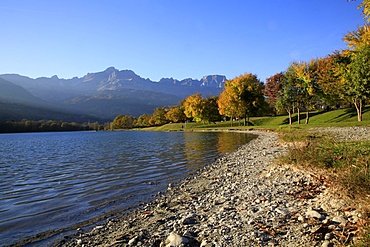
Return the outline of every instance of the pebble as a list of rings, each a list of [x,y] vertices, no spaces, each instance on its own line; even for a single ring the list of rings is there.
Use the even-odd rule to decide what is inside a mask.
[[[350,206],[344,199],[335,197],[330,185],[324,176],[318,175],[289,166],[276,164],[275,158],[287,153],[289,147],[278,141],[278,136],[271,132],[248,131],[252,134],[256,134],[257,138],[251,141],[234,152],[221,157],[192,176],[188,177],[177,184],[170,184],[166,192],[159,194],[153,202],[118,218],[97,231],[85,232],[81,237],[86,246],[110,246],[117,242],[122,246],[201,246],[205,247],[228,246],[331,246],[351,243],[353,232],[345,232],[348,221],[343,208]],[[68,241],[57,246],[73,246],[77,242]],[[360,214],[355,210],[351,212],[352,218]],[[143,217],[145,212],[150,212],[149,217]]]

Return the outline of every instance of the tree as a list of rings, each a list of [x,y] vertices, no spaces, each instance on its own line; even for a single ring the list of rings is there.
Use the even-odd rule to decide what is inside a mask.
[[[158,125],[163,125],[169,122],[168,121],[166,118],[167,109],[164,107],[160,107],[162,108],[155,108],[155,109],[149,121],[150,125],[154,126],[155,125],[160,126]]]
[[[217,102],[220,115],[228,117],[230,117],[231,121],[231,127],[233,124],[233,119],[242,115],[240,104],[240,102],[233,90],[234,89],[230,86],[225,86],[225,89],[221,94]],[[229,83],[227,81],[225,85]]]
[[[345,52],[349,52],[349,51],[357,48],[365,44],[368,45],[370,45],[370,27],[369,25],[366,25],[358,27],[358,29],[348,33],[344,36],[343,40],[346,42],[349,49]]]
[[[245,74],[228,81],[225,84],[225,90],[221,93],[219,104],[220,114],[226,114],[230,115],[235,114],[239,116],[243,116],[244,120],[244,127],[249,121],[250,116],[256,114],[263,107],[264,99],[263,91],[264,87],[263,83],[257,78],[257,76],[250,73],[245,73]],[[231,106],[226,106],[227,102]]]
[[[344,97],[349,99],[356,107],[358,117],[358,121],[362,121],[362,107],[365,100],[369,98],[370,94],[369,72],[370,70],[370,26],[365,25],[357,30],[349,33],[343,38],[347,42],[348,50],[343,51],[342,58],[337,65],[337,70],[339,73],[344,89]]]
[[[289,117],[289,123],[292,124],[291,114],[295,112],[295,109],[297,109],[298,117],[298,124],[300,124],[300,109],[301,109],[304,96],[303,94],[304,92],[302,89],[302,81],[298,77],[297,73],[295,69],[295,64],[297,63],[292,63],[287,69],[284,73],[284,79],[282,83],[281,97],[278,98],[276,109],[279,111],[284,110],[288,113]]]
[[[370,0],[363,0],[363,2],[358,6],[358,10],[359,9],[363,8],[362,13],[366,22],[370,22]],[[351,0],[354,1],[356,0]]]
[[[324,100],[325,104],[333,104],[338,101],[342,99],[343,91],[343,87],[337,72],[336,69],[336,63],[340,60],[342,55],[340,52],[337,51],[332,54],[327,55],[326,57],[317,59],[317,70],[316,72],[317,76],[316,80],[321,90],[321,99]]]
[[[321,90],[317,81],[317,60],[312,59],[308,62],[303,62],[293,63],[293,67],[295,71],[298,80],[296,86],[298,90],[298,100],[306,110],[306,125],[309,121],[309,111],[314,108],[315,103],[317,102],[320,94],[321,94]]]
[[[270,109],[275,109],[277,99],[280,97],[282,88],[282,85],[285,78],[283,72],[280,72],[266,79],[265,89],[264,90],[264,94],[267,98],[266,100],[269,105]]]
[[[205,105],[204,106],[202,114],[202,121],[205,122],[215,122],[220,120],[221,118],[218,108],[218,103],[217,105],[218,97],[216,96],[212,96],[214,97],[207,97],[204,102]]]
[[[357,112],[358,117],[358,121],[362,121],[362,110],[364,102],[370,97],[370,45],[365,44],[360,46],[351,54],[350,58],[351,62],[347,67],[347,71],[344,74],[346,92],[347,96],[351,98],[352,103],[355,105]]]
[[[276,107],[277,111],[280,111],[285,110],[288,114],[289,120],[289,124],[292,125],[292,114],[294,110],[296,102],[296,97],[297,91],[294,85],[292,84],[285,83],[283,86],[282,91],[280,96],[277,100],[276,103]]]
[[[186,98],[183,104],[184,108],[184,112],[187,118],[193,118],[193,120],[197,122],[201,122],[203,117],[203,110],[205,105],[205,101],[201,95],[202,94],[197,93],[192,95],[191,95]]]
[[[136,125],[139,127],[146,127],[150,126],[150,122],[151,116],[148,114],[142,114],[137,120]]]
[[[136,120],[134,117],[125,115],[119,115],[113,120],[112,127],[115,129],[130,129],[134,127]]]
[[[165,116],[168,121],[176,123],[185,121],[186,119],[186,115],[185,117],[184,111],[181,107],[177,106],[171,106],[165,115]]]

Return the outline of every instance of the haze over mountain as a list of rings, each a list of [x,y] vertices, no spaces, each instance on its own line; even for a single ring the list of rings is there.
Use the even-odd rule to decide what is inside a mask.
[[[219,95],[223,88],[226,80],[225,76],[217,75],[213,75],[205,76],[200,80],[189,78],[181,80],[170,78],[163,78],[157,82],[142,78],[130,70],[117,70],[113,66],[101,72],[89,73],[80,78],[76,77],[69,79],[60,79],[57,75],[50,78],[42,77],[34,79],[16,74],[4,74],[0,75],[0,102],[10,104],[19,104],[31,107],[48,107],[54,109],[63,110],[79,114],[93,116],[104,119],[111,119],[120,114],[131,115],[137,117],[144,113],[151,114],[156,107],[176,105],[183,99],[192,94],[196,93],[200,93],[204,96],[210,96]]]

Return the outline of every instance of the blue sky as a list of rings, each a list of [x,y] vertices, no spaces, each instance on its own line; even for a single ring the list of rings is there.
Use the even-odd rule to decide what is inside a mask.
[[[211,74],[219,74],[231,79],[246,72],[255,74],[263,81],[268,77],[286,69],[292,61],[305,61],[312,58],[321,57],[345,47],[342,37],[364,23],[361,13],[357,8],[361,1],[351,2],[344,0],[268,0],[262,1],[240,0],[64,0],[0,0],[0,74],[9,73],[16,73],[34,78],[43,76],[50,77],[57,74],[60,78],[82,77],[89,72],[97,72],[113,66],[120,70],[131,69],[142,77],[157,81],[163,77],[172,77],[177,79],[196,78]]]

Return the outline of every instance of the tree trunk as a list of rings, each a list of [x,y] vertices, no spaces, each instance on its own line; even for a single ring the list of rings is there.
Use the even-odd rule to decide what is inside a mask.
[[[289,116],[289,125],[292,125],[292,115],[290,111],[288,112]]]
[[[358,119],[358,122],[361,122],[362,120],[362,100],[354,100],[354,103],[356,107]]]
[[[301,108],[297,107],[298,119],[298,124],[300,124],[300,109]]]
[[[306,114],[306,120],[305,124],[308,124],[309,122],[309,111],[307,111]]]

